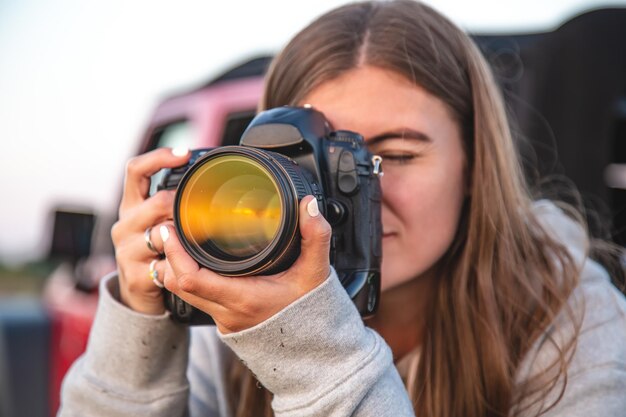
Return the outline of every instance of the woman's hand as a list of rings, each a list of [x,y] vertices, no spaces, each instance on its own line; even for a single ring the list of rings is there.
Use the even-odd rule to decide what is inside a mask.
[[[319,285],[328,277],[330,271],[329,254],[331,227],[319,212],[316,199],[308,195],[301,202],[299,208],[299,227],[302,238],[300,256],[288,270],[271,276],[239,277],[225,277],[202,267],[186,253],[171,225],[162,225],[160,229],[166,260],[157,262],[157,268],[166,288],[184,300],[211,315],[220,331],[224,334],[249,328],[264,321]]]
[[[150,263],[159,257],[158,253],[163,253],[163,245],[158,232],[159,225],[168,223],[172,217],[173,212],[174,190],[159,191],[149,198],[150,177],[162,168],[169,168],[183,165],[188,161],[190,153],[187,149],[177,149],[161,148],[132,159],[127,163],[123,194],[119,210],[119,219],[114,225],[111,232],[119,275],[121,301],[135,311],[150,314],[159,314],[164,312],[162,290],[149,278]],[[155,251],[147,246],[144,232],[152,226],[150,239]]]

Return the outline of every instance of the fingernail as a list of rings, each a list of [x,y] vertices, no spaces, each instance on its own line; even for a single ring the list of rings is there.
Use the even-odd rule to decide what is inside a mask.
[[[163,242],[166,242],[169,238],[169,231],[167,227],[165,226],[160,226],[160,229],[159,229],[161,237]]]
[[[190,150],[186,147],[177,147],[172,149],[172,153],[174,156],[181,157],[187,155],[187,154],[189,151]]]
[[[319,215],[319,209],[317,201],[314,197],[307,205],[307,210],[308,214],[312,217],[315,217]]]

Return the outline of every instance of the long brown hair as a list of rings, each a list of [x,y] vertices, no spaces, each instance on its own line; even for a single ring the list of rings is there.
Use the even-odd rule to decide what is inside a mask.
[[[442,417],[463,415],[468,417],[507,416],[532,407],[539,414],[554,405],[545,401],[548,391],[563,392],[567,365],[575,346],[576,332],[569,342],[556,347],[558,355],[543,373],[517,381],[516,371],[533,344],[561,309],[578,279],[578,271],[567,251],[544,231],[533,214],[531,196],[524,179],[500,94],[489,68],[478,49],[465,33],[430,7],[408,0],[365,2],[346,5],[321,16],[298,34],[277,56],[270,67],[261,108],[299,104],[312,89],[358,66],[371,65],[398,73],[443,101],[461,128],[468,167],[470,190],[454,242],[438,265],[440,274],[427,315],[426,333],[419,358],[409,371],[411,384],[407,387],[417,415]],[[259,389],[252,396],[245,386],[255,383],[246,373],[238,372],[234,382],[240,416],[266,408],[270,395]]]

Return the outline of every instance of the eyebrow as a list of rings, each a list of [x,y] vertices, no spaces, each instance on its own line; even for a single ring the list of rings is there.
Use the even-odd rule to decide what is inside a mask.
[[[380,143],[386,140],[399,138],[402,139],[409,139],[416,140],[422,142],[432,142],[432,139],[427,135],[419,131],[407,128],[401,128],[401,129],[392,131],[384,132],[372,137],[367,140],[368,145]]]

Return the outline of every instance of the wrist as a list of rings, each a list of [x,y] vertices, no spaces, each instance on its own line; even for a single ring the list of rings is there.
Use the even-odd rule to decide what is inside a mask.
[[[165,308],[162,295],[160,292],[155,294],[133,294],[124,288],[120,288],[120,299],[121,303],[130,309],[139,313],[151,315],[160,315],[165,312]]]

